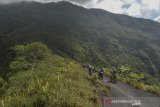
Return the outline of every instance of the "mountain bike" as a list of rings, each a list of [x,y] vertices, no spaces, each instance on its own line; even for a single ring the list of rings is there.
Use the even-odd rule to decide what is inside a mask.
[[[116,75],[111,75],[110,78],[110,82],[114,84],[118,83],[117,82],[117,80]]]

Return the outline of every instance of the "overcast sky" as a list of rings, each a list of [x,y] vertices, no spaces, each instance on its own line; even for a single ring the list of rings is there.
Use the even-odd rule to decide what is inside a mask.
[[[160,23],[160,0],[67,0],[65,1],[75,2],[73,3],[81,5],[87,8],[98,8],[106,10],[111,12],[114,13],[124,14],[135,17],[145,18],[159,21]],[[31,1],[48,2],[56,2],[61,0],[0,0],[0,3],[7,3],[21,1]]]

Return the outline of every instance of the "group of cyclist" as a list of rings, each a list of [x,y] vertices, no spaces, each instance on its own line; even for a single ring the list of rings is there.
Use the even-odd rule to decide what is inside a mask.
[[[111,74],[110,78],[110,82],[111,82],[115,84],[117,81],[116,74],[119,72],[114,68],[112,68],[111,73],[109,74]],[[95,67],[89,65],[89,66],[85,64],[81,66],[83,66],[83,68],[87,68],[89,74],[91,77],[93,73],[96,73],[96,71]],[[104,74],[104,68],[100,68],[98,71],[98,78],[102,80],[103,80]]]

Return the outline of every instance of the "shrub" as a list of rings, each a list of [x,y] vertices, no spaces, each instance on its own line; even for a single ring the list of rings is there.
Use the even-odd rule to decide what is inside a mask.
[[[42,60],[50,56],[51,54],[51,52],[46,45],[44,45],[39,42],[34,42],[34,43],[23,45],[18,45],[14,47],[11,48],[11,49],[16,55],[15,60],[10,63],[9,67],[11,71],[14,71],[27,70],[34,67],[37,62]]]
[[[5,92],[7,86],[7,82],[3,80],[4,79],[0,77],[0,97],[3,96],[3,95]]]

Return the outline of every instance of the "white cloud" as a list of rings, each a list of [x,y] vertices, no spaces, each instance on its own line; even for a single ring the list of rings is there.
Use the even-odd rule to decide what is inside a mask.
[[[160,22],[160,15],[153,20]]]
[[[114,13],[123,13],[123,9],[121,8],[123,4],[121,1],[115,0],[104,0],[104,1],[100,3],[95,5],[94,7],[97,8],[101,8]],[[114,7],[113,5],[114,3]]]
[[[152,10],[153,9],[157,11],[159,10],[160,0],[142,0],[142,4],[144,8],[145,7]]]
[[[73,3],[78,4],[88,8],[98,8],[103,9],[109,11],[113,13],[126,14],[134,17],[138,17],[150,19],[154,20],[155,19],[159,16],[160,16],[160,0],[67,0],[65,1],[75,2]],[[31,1],[48,2],[52,2],[63,1],[61,0],[0,0],[0,3],[7,3],[19,1]]]
[[[128,9],[124,9],[125,13],[126,13],[131,16],[141,17],[139,16],[141,16],[141,12],[140,11],[141,7],[140,4],[139,4],[135,2],[136,3],[131,4],[131,5]]]
[[[91,8],[91,7],[94,8],[99,8],[109,11],[113,13],[125,14],[135,17],[139,17],[149,19],[153,19],[153,20],[158,16],[160,15],[160,0],[104,0],[99,3],[96,2],[99,0],[93,0],[84,6],[88,7]]]

